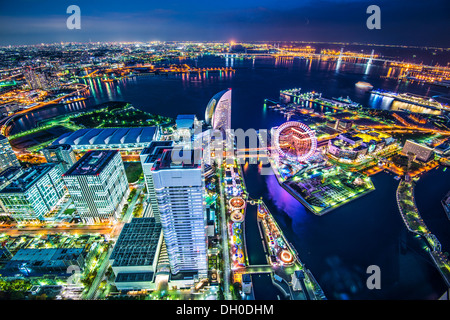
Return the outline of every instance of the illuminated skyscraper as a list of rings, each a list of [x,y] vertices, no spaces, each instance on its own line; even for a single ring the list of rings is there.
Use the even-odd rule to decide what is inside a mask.
[[[70,145],[66,144],[60,145],[51,145],[41,150],[48,163],[61,163],[63,168],[64,172],[68,170],[76,161],[75,153],[74,152]]]
[[[34,166],[23,171],[11,181],[9,185],[4,188],[0,191],[0,204],[3,210],[11,215],[14,219],[19,221],[24,220],[45,220],[44,216],[54,208],[64,195],[64,184],[61,177],[62,173],[61,164],[43,164],[38,166]]]
[[[212,97],[207,106],[205,114],[205,122],[210,125],[214,129],[220,130],[225,133],[227,129],[231,129],[231,93],[233,89],[229,88],[218,93]]]
[[[5,136],[1,135],[0,136],[0,172],[10,167],[17,166],[21,167],[20,166],[20,164],[8,140]]]
[[[24,71],[24,76],[27,82],[31,89],[43,89],[47,88],[49,84],[47,79],[44,73],[36,72],[30,67],[26,67]]]
[[[207,250],[206,221],[203,202],[204,188],[201,160],[196,161],[193,150],[183,152],[182,159],[175,159],[175,153],[170,150],[166,150],[157,161],[152,168],[153,181],[159,208],[159,212],[168,254],[172,275],[181,272],[198,272],[199,276],[205,276],[207,271]]]
[[[114,220],[118,218],[129,193],[128,183],[123,163],[119,152],[115,150],[105,150],[101,151],[89,151],[62,176],[77,210],[83,220],[90,223],[105,220]]]
[[[150,143],[149,147],[143,149],[140,155],[140,158],[145,180],[148,197],[148,205],[143,215],[145,217],[155,217],[156,222],[160,222],[159,211],[153,180],[152,171],[153,166],[158,159],[160,158],[164,151],[172,148],[173,141],[154,141]]]

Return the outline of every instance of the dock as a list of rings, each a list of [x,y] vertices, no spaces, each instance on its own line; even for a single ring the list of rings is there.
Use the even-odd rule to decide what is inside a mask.
[[[421,217],[414,199],[414,183],[401,180],[397,189],[396,195],[399,211],[407,229],[411,232],[425,239],[427,244],[426,250],[430,255],[434,263],[439,271],[447,286],[450,287],[450,260],[440,251],[442,250],[441,245],[435,235],[430,232]]]

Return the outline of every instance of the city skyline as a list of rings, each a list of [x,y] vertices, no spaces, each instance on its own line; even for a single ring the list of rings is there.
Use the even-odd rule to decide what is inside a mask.
[[[92,1],[61,2],[20,0],[0,3],[0,253],[0,300],[38,300],[149,301],[144,308],[166,315],[231,316],[299,314],[305,300],[450,300],[450,54],[448,1],[328,0],[169,1],[163,2],[136,0],[128,2]],[[279,306],[280,300],[291,300],[289,308]],[[173,304],[164,300],[184,300]],[[191,306],[192,299],[202,306]]]
[[[385,0],[370,2],[363,0],[285,1],[281,4],[268,0],[262,1],[230,1],[222,3],[173,1],[165,3],[138,1],[129,4],[117,3],[79,1],[76,5],[81,9],[81,29],[67,29],[66,22],[70,14],[66,13],[68,3],[46,1],[26,3],[21,7],[12,2],[3,2],[0,6],[1,45],[19,45],[64,42],[131,41],[235,41],[239,42],[252,41],[302,41],[370,43],[392,45],[413,45],[449,47],[450,43],[444,31],[448,29],[448,19],[446,13],[450,8],[449,3],[443,0],[434,0],[427,2],[402,0],[394,2]],[[370,15],[366,13],[367,7],[374,4],[379,6],[381,11],[381,30],[369,30],[366,25],[366,21]]]

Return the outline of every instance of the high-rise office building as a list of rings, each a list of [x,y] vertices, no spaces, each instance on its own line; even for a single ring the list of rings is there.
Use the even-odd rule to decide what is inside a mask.
[[[153,181],[158,204],[161,223],[168,254],[172,274],[187,272],[194,272],[201,276],[205,276],[207,271],[207,247],[206,222],[203,199],[204,195],[204,184],[201,160],[195,158],[195,150],[183,151],[180,158],[179,151],[165,150],[152,168]]]
[[[61,176],[62,172],[61,165],[57,164],[43,164],[41,165],[32,167],[23,171],[21,175],[15,178],[4,188],[0,192],[0,204],[3,210],[8,213],[16,220],[45,220],[44,215],[51,211],[63,197],[65,192],[64,183]]]
[[[220,130],[224,133],[231,128],[231,98],[232,88],[225,90],[218,93],[212,97],[207,106],[205,113],[205,122],[210,125],[214,129]]]
[[[59,163],[62,165],[64,172],[68,170],[76,161],[76,157],[74,152],[70,145],[66,144],[59,145],[52,145],[45,148],[41,150],[42,153],[46,159],[50,163]]]
[[[70,195],[81,218],[85,221],[89,223],[99,222],[107,220],[114,220],[118,218],[129,194],[129,188],[124,166],[119,152],[115,150],[104,150],[100,151],[89,151],[67,171],[62,175]]]
[[[173,141],[154,141],[150,143],[149,147],[143,149],[140,155],[140,158],[145,180],[148,197],[148,205],[145,210],[143,216],[146,217],[155,217],[156,221],[160,223],[159,210],[153,180],[152,172],[152,168],[157,159],[161,157],[162,153],[166,150],[171,149],[173,145]]]
[[[46,73],[37,72],[30,67],[26,67],[24,71],[24,76],[27,82],[31,89],[45,89],[49,86],[49,82],[45,74]]]
[[[1,135],[0,136],[0,172],[10,167],[16,166],[20,166],[20,164],[8,140],[5,136]]]

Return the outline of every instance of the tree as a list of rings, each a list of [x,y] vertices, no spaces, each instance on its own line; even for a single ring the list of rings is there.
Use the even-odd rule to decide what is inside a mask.
[[[225,300],[225,297],[224,296],[222,284],[219,287],[219,289],[217,293],[217,300]]]
[[[240,293],[241,289],[242,288],[240,283],[238,282],[234,282],[232,286],[232,294],[234,299],[237,300],[242,300],[242,297]]]

